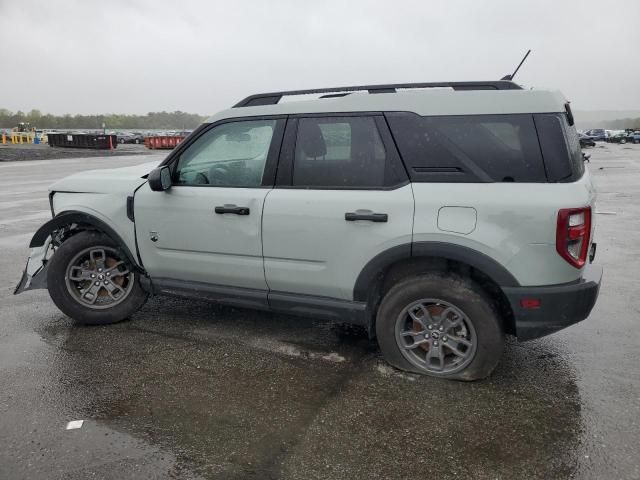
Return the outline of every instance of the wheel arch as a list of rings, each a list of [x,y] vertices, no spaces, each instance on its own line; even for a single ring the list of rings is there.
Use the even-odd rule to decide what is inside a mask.
[[[55,231],[61,228],[76,225],[73,230],[74,234],[82,231],[93,230],[101,232],[110,237],[113,241],[117,243],[121,251],[136,268],[143,271],[142,263],[131,251],[120,235],[110,226],[105,222],[95,216],[88,213],[77,211],[64,211],[59,214],[41,226],[34,234],[29,245],[30,248],[39,247],[43,245],[48,237]]]
[[[442,242],[415,242],[411,244],[398,245],[382,252],[368,262],[360,273],[355,284],[353,294],[354,301],[367,302],[370,335],[375,332],[375,316],[379,305],[384,295],[393,284],[406,277],[430,272],[455,273],[475,280],[495,303],[503,318],[505,333],[515,333],[515,325],[512,308],[501,287],[516,287],[520,285],[516,278],[503,266],[491,257],[471,248]]]

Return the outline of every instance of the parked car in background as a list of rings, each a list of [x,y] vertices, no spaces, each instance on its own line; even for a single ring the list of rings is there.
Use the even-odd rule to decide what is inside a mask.
[[[591,129],[584,133],[588,136],[592,137],[594,141],[606,141],[607,139],[607,134],[605,130],[603,129]]]
[[[144,137],[142,134],[138,133],[118,132],[117,135],[118,143],[123,144],[140,144],[144,142]]]
[[[580,145],[582,147],[588,147],[586,146],[595,147],[596,145],[595,140],[590,136],[586,135],[582,133],[578,133]]]
[[[618,135],[624,135],[626,131],[622,130],[610,130],[606,132],[608,132],[608,135],[606,141],[615,143],[614,137],[616,137]]]
[[[608,138],[607,141],[611,143],[616,143],[625,144],[630,140],[627,133],[625,132],[620,132],[622,133],[617,133]]]
[[[640,143],[640,131],[634,131],[627,134],[627,141],[631,143],[637,144]]]

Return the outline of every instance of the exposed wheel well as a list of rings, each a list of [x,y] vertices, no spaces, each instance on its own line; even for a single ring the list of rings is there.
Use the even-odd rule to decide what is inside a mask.
[[[375,317],[380,303],[389,289],[399,281],[408,277],[429,273],[438,273],[442,274],[453,273],[465,278],[470,278],[482,289],[493,302],[503,321],[504,332],[508,334],[515,334],[515,327],[514,316],[509,301],[500,287],[494,280],[482,271],[463,262],[440,257],[421,256],[402,259],[392,264],[380,273],[369,290],[368,304],[371,318],[369,330],[371,335],[375,330]]]
[[[104,234],[113,240],[119,247],[124,257],[128,258],[132,265],[141,271],[144,271],[140,263],[126,245],[120,236],[109,226],[99,219],[91,215],[81,212],[63,212],[46,223],[39,228],[34,235],[30,243],[31,248],[43,245],[47,237],[51,236],[54,248],[73,236],[84,231],[96,231]]]

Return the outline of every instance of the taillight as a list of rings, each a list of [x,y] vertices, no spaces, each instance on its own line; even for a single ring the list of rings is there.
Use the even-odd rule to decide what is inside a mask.
[[[562,209],[558,211],[556,240],[556,248],[558,252],[568,263],[577,268],[581,268],[585,265],[588,253],[591,227],[591,207],[583,207],[585,208]]]

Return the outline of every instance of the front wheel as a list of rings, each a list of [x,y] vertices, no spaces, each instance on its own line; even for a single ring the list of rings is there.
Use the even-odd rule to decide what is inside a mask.
[[[379,345],[386,360],[392,365],[400,369],[416,373],[459,380],[475,380],[487,377],[498,363],[504,346],[504,335],[499,316],[483,291],[472,281],[454,275],[425,274],[404,280],[392,287],[384,297],[377,314],[376,329]]]
[[[95,325],[114,323],[124,320],[134,313],[146,302],[147,294],[139,284],[139,275],[111,238],[98,232],[81,232],[67,240],[56,250],[50,261],[47,273],[47,283],[50,296],[59,309],[78,323]]]

